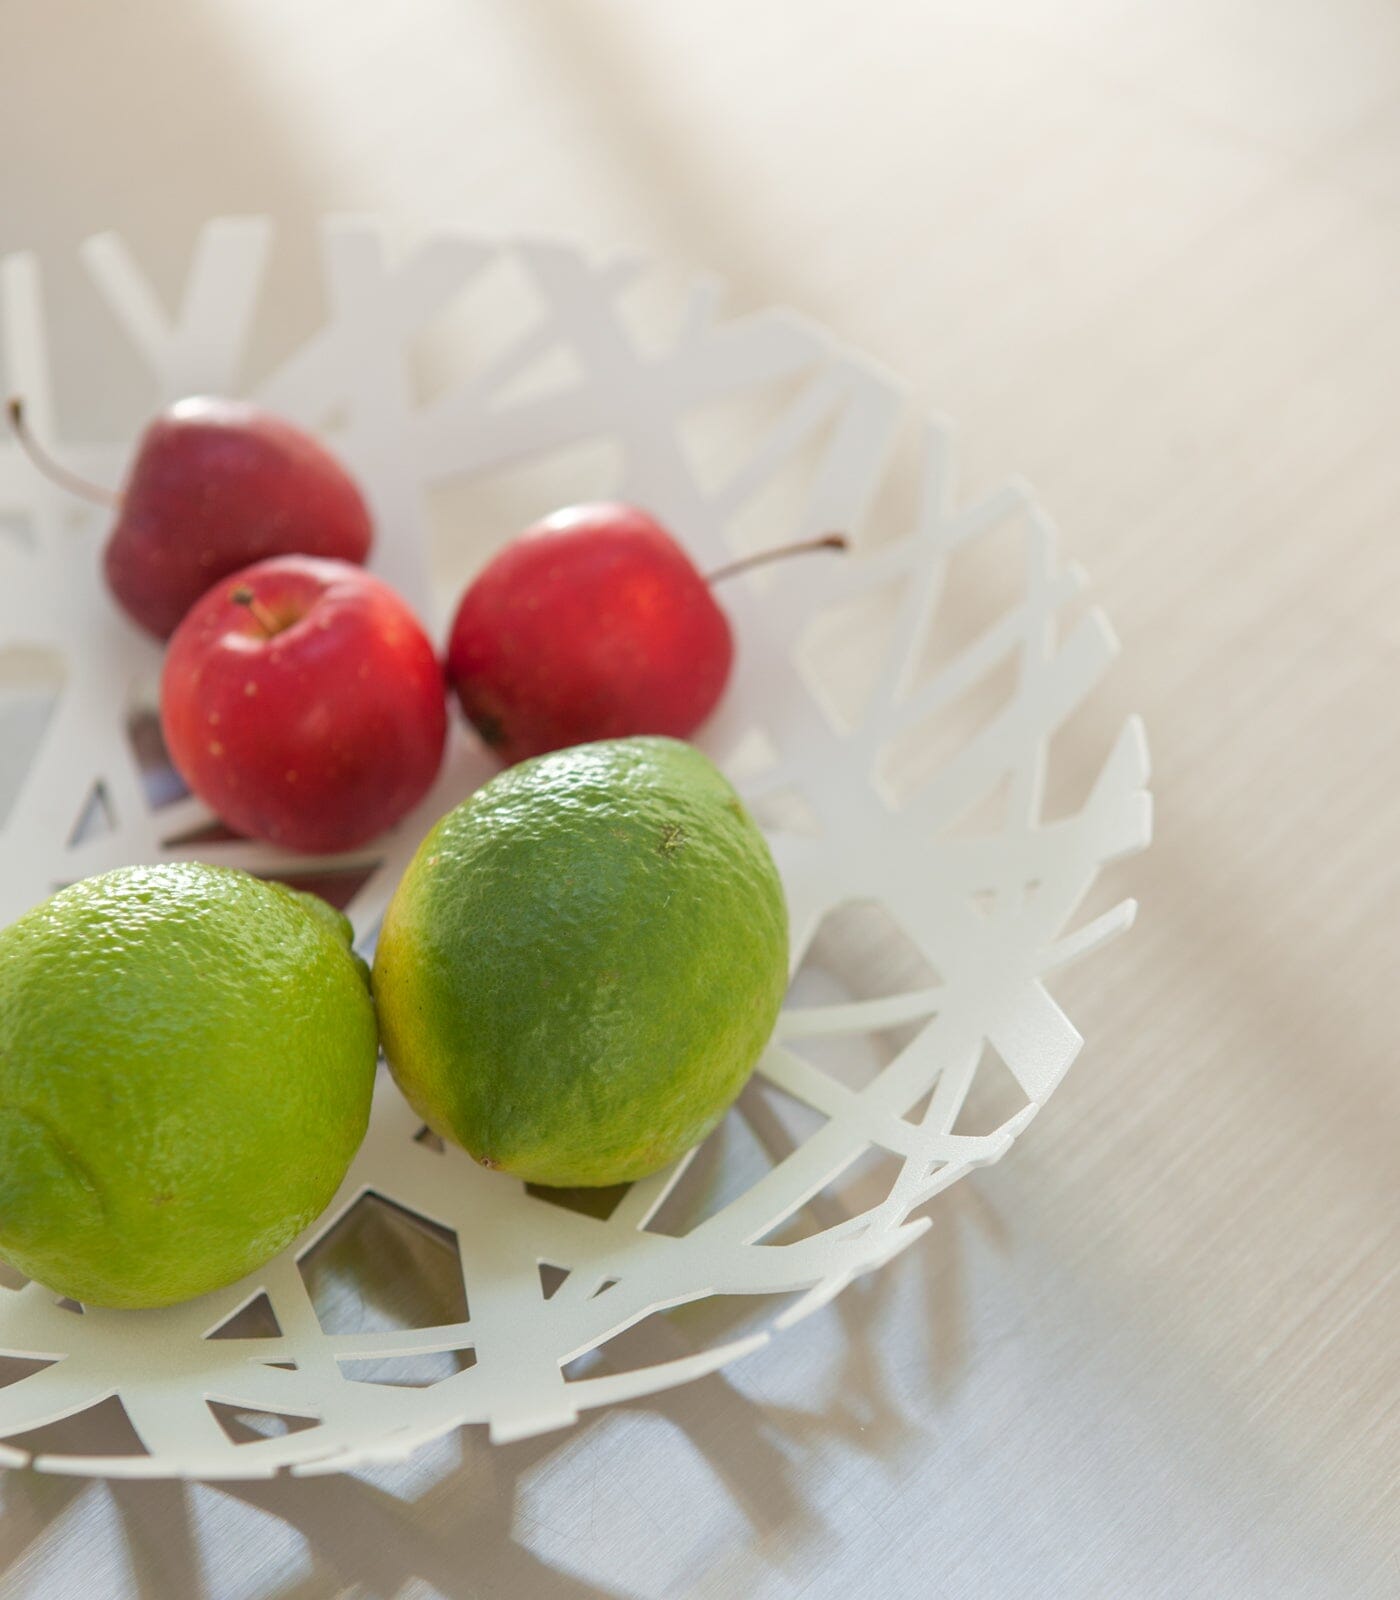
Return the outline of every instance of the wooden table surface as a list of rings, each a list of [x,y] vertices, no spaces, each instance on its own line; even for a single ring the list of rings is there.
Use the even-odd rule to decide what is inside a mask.
[[[0,1481],[0,1592],[8,1597],[655,1596],[1387,1596],[1400,1593],[1397,1050],[1390,996],[1400,954],[1400,9],[1385,0],[865,0],[714,0],[686,7],[627,0],[122,0],[2,0],[0,21],[0,248],[37,247],[76,311],[56,341],[65,414],[109,433],[132,397],[101,374],[101,336],[81,310],[72,247],[97,227],[121,227],[173,296],[199,220],[211,213],[271,211],[295,237],[319,212],[351,209],[627,246],[731,281],[739,304],[794,304],[902,375],[927,403],[957,419],[967,493],[1018,469],[1037,486],[1121,635],[1124,658],[1090,715],[1086,749],[1128,709],[1144,714],[1153,750],[1158,842],[1116,880],[1143,908],[1130,938],[1055,986],[1089,1043],[1065,1086],[1010,1159],[939,1200],[934,1231],[886,1272],[724,1376],[500,1450],[463,1435],[400,1467],[343,1478],[216,1487],[72,1482],[16,1471]]]

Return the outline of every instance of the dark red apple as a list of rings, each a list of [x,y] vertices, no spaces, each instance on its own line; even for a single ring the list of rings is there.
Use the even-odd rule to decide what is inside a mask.
[[[562,510],[526,531],[498,553],[465,591],[452,625],[447,655],[448,676],[470,721],[489,745],[508,763],[571,744],[644,733],[686,737],[713,711],[727,680],[734,652],[730,626],[701,573],[671,535],[648,513],[622,504],[596,504]]]
[[[363,498],[347,471],[319,441],[292,423],[243,402],[205,398],[183,399],[156,418],[144,432],[124,491],[118,495],[88,482],[55,461],[28,428],[21,399],[11,397],[7,407],[12,427],[36,465],[63,488],[119,511],[104,553],[105,575],[112,592],[135,622],[162,639],[170,634],[195,600],[215,581],[260,559],[292,553],[363,562],[371,545],[372,525]]]
[[[180,401],[150,423],[141,440],[104,557],[109,588],[133,619],[155,635],[166,638],[210,584],[261,559],[293,553],[362,563],[369,551],[373,531],[366,504],[350,475],[324,445],[299,427],[246,403],[222,399],[192,398]]]
[[[370,552],[371,517],[353,479],[323,444],[290,422],[237,400],[180,400],[145,429],[124,493],[115,494],[68,471],[29,431],[20,398],[10,398],[10,423],[36,467],[71,492],[118,510],[104,556],[108,587],[134,620],[159,638],[166,638],[212,582],[272,555],[322,555],[346,562],[362,562]]]
[[[161,722],[170,757],[192,790],[235,831],[307,853],[339,852],[357,846],[391,826],[421,799],[438,771],[445,741],[446,711],[441,669],[430,641],[404,600],[381,580],[349,563],[290,555],[260,562],[222,580],[197,601],[169,641],[161,684]]]

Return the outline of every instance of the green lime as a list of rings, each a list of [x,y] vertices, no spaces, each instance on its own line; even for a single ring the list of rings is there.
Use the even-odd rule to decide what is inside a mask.
[[[402,1090],[424,1121],[487,1165],[547,1186],[609,1185],[657,1170],[704,1137],[738,1093],[770,1036],[787,983],[787,918],[781,884],[766,843],[729,784],[701,752],[672,739],[647,737],[582,745],[529,760],[503,772],[439,822],[422,844],[389,905],[372,975],[386,1056]]]
[[[0,1254],[41,1283],[82,1302],[118,1308],[169,1304],[235,1281],[270,1258],[321,1212],[335,1193],[366,1130],[377,1052],[376,1024],[364,964],[351,952],[349,923],[324,903],[240,872],[191,862],[121,869],[68,887],[0,932]]]

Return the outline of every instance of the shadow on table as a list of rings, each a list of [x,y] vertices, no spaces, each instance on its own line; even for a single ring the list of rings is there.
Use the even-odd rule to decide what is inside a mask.
[[[556,1453],[592,1449],[600,1453],[591,1471],[633,1472],[644,1457],[629,1455],[625,1437],[588,1439],[631,1413],[665,1419],[699,1453],[749,1528],[748,1541],[780,1561],[782,1550],[819,1548],[841,1537],[804,1498],[799,1463],[833,1440],[876,1457],[890,1457],[910,1441],[910,1427],[891,1399],[875,1333],[891,1283],[878,1275],[852,1287],[826,1312],[840,1321],[841,1368],[829,1385],[831,1404],[810,1409],[754,1403],[723,1375],[583,1419],[575,1429],[505,1446],[491,1446],[481,1426],[462,1430],[457,1461],[424,1485],[414,1464],[364,1477],[294,1478],[219,1484],[193,1491],[169,1484],[114,1482],[108,1488],[119,1511],[132,1563],[147,1596],[200,1595],[200,1542],[194,1529],[193,1494],[226,1496],[291,1527],[305,1540],[313,1571],[259,1593],[266,1600],[329,1600],[350,1585],[375,1600],[391,1600],[416,1578],[449,1596],[461,1594],[559,1600],[627,1593],[560,1570],[528,1546],[537,1530],[575,1527],[581,1514],[578,1485],[565,1474],[550,1481],[544,1470]],[[955,1243],[927,1252],[919,1270],[939,1317],[930,1333],[931,1349],[962,1351],[957,1311],[937,1283],[956,1256]],[[659,1327],[650,1336],[656,1361],[675,1356],[686,1347],[678,1333]],[[627,1519],[615,1523],[617,1551],[636,1533],[636,1503],[628,1500]],[[602,1519],[589,1533],[607,1550],[611,1534]],[[413,1480],[411,1493],[395,1493],[395,1479]],[[933,1379],[940,1388],[955,1381],[951,1370]]]
[[[581,1553],[628,1549],[648,1528],[644,1510],[625,1486],[647,1459],[617,1431],[619,1418],[649,1416],[663,1420],[696,1451],[749,1529],[747,1539],[728,1543],[731,1555],[747,1543],[779,1566],[790,1553],[819,1551],[842,1537],[809,1500],[809,1462],[830,1445],[892,1463],[908,1448],[925,1447],[892,1392],[880,1329],[897,1287],[890,1272],[864,1277],[815,1317],[837,1322],[834,1362],[827,1355],[812,1391],[824,1397],[810,1407],[754,1402],[741,1391],[742,1368],[584,1418],[574,1429],[504,1446],[492,1446],[479,1426],[429,1448],[447,1457],[443,1471],[415,1462],[367,1475],[226,1483],[190,1492],[170,1485],[129,1482],[110,1485],[144,1594],[199,1594],[199,1541],[193,1531],[191,1493],[227,1497],[277,1520],[304,1538],[313,1571],[262,1592],[268,1600],[327,1600],[352,1584],[368,1596],[390,1600],[415,1578],[448,1595],[465,1594],[559,1600],[624,1593],[561,1570],[530,1546],[541,1534],[567,1537]],[[941,1198],[938,1223],[904,1263],[918,1281],[914,1301],[929,1306],[927,1382],[934,1400],[954,1387],[966,1353],[959,1255],[967,1226],[976,1226],[998,1245],[1005,1241],[988,1203],[964,1187]],[[550,1471],[553,1459],[592,1451],[589,1474],[611,1471],[620,1493],[610,1523],[582,1509],[580,1482],[568,1471]],[[694,1347],[685,1327],[657,1317],[635,1332],[627,1362],[662,1362]],[[778,1156],[788,1142],[782,1129],[754,1113],[758,1134]],[[683,1464],[677,1457],[671,1481],[681,1483]]]
[[[628,1549],[639,1535],[655,1531],[628,1485],[648,1456],[630,1447],[621,1420],[645,1415],[668,1422],[674,1434],[662,1448],[681,1451],[683,1440],[711,1472],[746,1528],[727,1550],[738,1555],[746,1545],[779,1567],[797,1551],[806,1559],[841,1540],[810,1499],[814,1458],[833,1447],[894,1465],[904,1451],[928,1446],[912,1427],[907,1393],[903,1403],[894,1396],[881,1331],[887,1312],[927,1304],[928,1359],[924,1381],[934,1402],[956,1384],[965,1354],[960,1243],[969,1225],[988,1232],[996,1241],[995,1215],[968,1184],[942,1197],[936,1226],[900,1264],[902,1308],[891,1304],[898,1288],[891,1270],[859,1280],[813,1318],[811,1405],[754,1402],[742,1390],[743,1365],[679,1389],[588,1415],[573,1429],[505,1446],[491,1446],[482,1427],[473,1427],[426,1449],[420,1458],[361,1476],[296,1477],[194,1486],[167,1482],[96,1482],[14,1471],[3,1479],[0,1571],[34,1585],[14,1593],[43,1594],[39,1572],[21,1568],[25,1555],[57,1524],[84,1514],[78,1502],[105,1499],[115,1513],[118,1563],[129,1571],[142,1600],[192,1600],[224,1591],[217,1560],[231,1546],[242,1564],[257,1548],[240,1505],[282,1526],[264,1540],[276,1570],[269,1570],[258,1600],[329,1600],[351,1586],[376,1600],[393,1600],[415,1579],[446,1595],[527,1596],[534,1600],[622,1594],[556,1567],[532,1546],[552,1544],[563,1529],[583,1557]],[[46,1429],[44,1444],[52,1450],[123,1450],[132,1435],[117,1405]],[[653,1319],[628,1351],[628,1361],[666,1361],[694,1347],[686,1331],[663,1318]],[[566,1468],[565,1455],[611,1477],[619,1497],[600,1515],[580,1504],[580,1479]],[[293,1558],[277,1558],[289,1529],[305,1543],[305,1561],[288,1577]],[[676,1454],[663,1459],[661,1471],[679,1485],[687,1464]],[[113,1559],[98,1550],[100,1518],[88,1508],[84,1527],[95,1530],[91,1559]],[[803,1329],[779,1335],[779,1341],[803,1339]]]

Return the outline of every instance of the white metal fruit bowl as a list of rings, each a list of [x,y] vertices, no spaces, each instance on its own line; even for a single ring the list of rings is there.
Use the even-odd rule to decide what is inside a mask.
[[[463,1423],[486,1423],[497,1441],[555,1428],[591,1408],[700,1377],[789,1327],[918,1237],[935,1194],[1006,1152],[1062,1078],[1082,1042],[1043,981],[1130,924],[1131,902],[1075,923],[1102,865],[1149,842],[1145,740],[1130,720],[1077,808],[1048,820],[1042,808],[1049,741],[1109,667],[1115,644],[1102,616],[1078,602],[1083,576],[1059,561],[1053,526],[1020,482],[957,505],[946,427],[911,412],[890,379],[790,312],[724,317],[712,283],[690,288],[669,317],[645,298],[655,278],[632,259],[591,260],[559,243],[498,243],[446,231],[398,252],[372,222],[324,226],[325,321],[255,389],[253,398],[329,435],[368,491],[380,532],[374,565],[414,601],[439,634],[465,569],[452,517],[507,538],[499,484],[534,514],[603,494],[647,505],[712,569],[740,549],[848,529],[855,553],[793,562],[725,586],[739,647],[735,676],[703,743],[737,782],[767,830],[790,897],[794,990],[755,1080],[716,1134],[685,1161],[624,1191],[553,1195],[483,1171],[426,1135],[382,1071],[370,1131],[336,1201],[296,1245],[243,1283],[158,1313],[85,1310],[6,1270],[0,1313],[0,1462],[70,1473],[211,1478],[331,1472],[395,1458]],[[366,950],[397,877],[429,823],[489,775],[489,763],[463,732],[420,810],[372,847],[326,862],[223,836],[163,765],[149,708],[160,655],[107,600],[98,575],[103,518],[66,500],[0,444],[0,684],[55,682],[44,731],[0,759],[16,765],[0,842],[0,920],[7,921],[63,883],[126,863],[189,855],[340,891]],[[273,239],[266,220],[221,219],[203,230],[178,316],[169,317],[119,238],[97,237],[82,252],[91,280],[165,397],[236,392]],[[68,438],[53,412],[38,264],[22,254],[0,262],[0,370],[39,430],[78,469],[116,485],[126,449]],[[636,1364],[626,1330],[665,1317],[670,1355]],[[424,342],[447,318],[453,361],[418,383]],[[424,1273],[448,1284],[425,1316],[413,1283]],[[119,1401],[131,1444],[113,1454],[106,1420]]]

